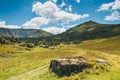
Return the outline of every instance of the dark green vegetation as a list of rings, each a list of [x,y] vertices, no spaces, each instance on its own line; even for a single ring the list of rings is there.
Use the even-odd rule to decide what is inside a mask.
[[[19,39],[14,37],[14,36],[10,37],[0,37],[0,44],[9,44],[20,43],[20,40]]]
[[[51,36],[52,34],[42,30],[32,29],[12,29],[0,28],[0,36],[9,37],[13,36],[19,38],[35,38],[42,37]]]
[[[13,35],[12,37],[0,37],[0,45],[17,45],[22,47],[26,47],[29,51],[29,49],[35,47],[35,44],[31,42],[26,42],[20,41],[17,37],[16,39]]]

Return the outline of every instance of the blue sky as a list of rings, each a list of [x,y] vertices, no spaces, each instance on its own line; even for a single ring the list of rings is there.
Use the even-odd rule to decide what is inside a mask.
[[[87,21],[90,20],[101,23],[119,24],[120,22],[120,0],[0,0],[0,27],[11,28],[17,28],[36,29],[40,29],[56,34],[60,33],[74,26]]]

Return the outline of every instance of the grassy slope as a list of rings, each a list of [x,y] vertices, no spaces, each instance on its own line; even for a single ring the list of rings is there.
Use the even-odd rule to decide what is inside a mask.
[[[76,41],[74,42],[81,40],[82,41],[86,40],[90,40],[104,38],[114,37],[115,36],[120,35],[120,24],[115,24],[117,25],[111,24],[102,24],[91,21],[87,21],[89,22],[86,22],[77,26],[74,27],[70,29],[65,32],[63,32],[63,33],[56,36],[57,39],[58,37],[58,40],[61,39],[61,41]]]
[[[78,79],[87,80],[119,80],[120,78],[120,70],[119,72],[120,64],[120,57],[115,55],[120,53],[120,44],[119,46],[120,41],[120,37],[118,36],[119,37],[114,37],[107,39],[92,40],[83,42],[81,44],[77,45],[64,45],[62,44],[58,46],[52,47],[48,49],[47,49],[36,47],[29,51],[24,48],[18,46],[12,45],[1,45],[0,48],[0,55],[4,53],[4,55],[7,55],[7,57],[5,56],[0,57],[0,79],[3,80],[7,78],[12,76],[17,75],[19,76],[19,74],[23,73],[24,76],[26,74],[23,72],[30,72],[29,71],[43,66],[49,64],[50,60],[61,57],[70,56],[74,56],[78,55],[80,56],[84,56],[90,59],[91,58],[97,57],[104,58],[108,60],[112,63],[112,66],[109,72],[100,72],[99,75],[97,74],[87,74],[84,72],[78,74],[73,76],[69,77],[58,78],[55,74],[48,71],[44,72],[46,73],[40,74],[41,73],[42,73],[41,69],[37,71],[39,73],[34,76],[31,77],[30,75],[34,75],[33,74],[29,74],[30,77],[30,79],[27,76],[26,80],[53,80],[53,79],[56,80],[62,79],[67,80],[80,80]],[[23,76],[19,79],[21,80],[23,77]],[[111,53],[113,53],[115,54],[111,54]],[[107,54],[109,54],[110,52],[110,55]],[[46,69],[48,69],[47,67]],[[92,69],[91,72],[92,73]],[[24,77],[25,79],[25,76]]]
[[[120,53],[120,44],[119,46],[120,42],[120,36],[115,37],[101,39],[91,40],[85,41],[78,46],[82,49],[95,50],[109,53],[114,54],[120,54],[119,51]]]

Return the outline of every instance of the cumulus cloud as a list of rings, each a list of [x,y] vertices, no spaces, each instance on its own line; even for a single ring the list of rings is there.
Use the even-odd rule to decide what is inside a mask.
[[[113,13],[112,11],[112,14],[105,17],[105,20],[109,21],[120,20],[120,13],[118,11],[114,11]]]
[[[57,3],[58,0],[47,0],[52,2],[54,3]]]
[[[28,21],[22,25],[24,28],[29,29],[39,29],[42,25],[50,23],[49,22],[49,20],[43,17],[36,17],[32,19],[29,21]]]
[[[78,24],[74,24],[72,25],[64,26],[68,29],[76,26]]]
[[[86,18],[89,17],[89,14],[85,14],[81,15],[71,13],[72,9],[72,7],[70,4],[68,7],[68,11],[61,10],[63,9],[60,7],[64,7],[66,4],[65,5],[64,0],[61,5],[62,6],[59,6],[56,4],[57,0],[49,0],[43,3],[39,2],[34,3],[32,7],[32,12],[34,12],[38,17],[33,18],[30,20],[26,22],[22,25],[24,27],[22,28],[33,29],[41,29],[49,32],[54,34],[58,34],[63,32],[67,30],[64,28],[53,27],[55,26],[51,27],[45,28],[40,27],[43,25],[47,25],[53,23],[51,24],[57,25],[57,23],[66,25],[67,24],[70,22],[76,21],[82,19],[82,18]]]
[[[65,6],[66,5],[64,1],[63,0],[60,6],[61,8]]]
[[[78,3],[80,3],[80,0],[74,0]]]
[[[66,29],[64,28],[53,27],[55,26],[51,27],[41,29],[43,30],[54,34],[59,34],[66,31]]]
[[[56,21],[60,21],[64,23],[70,23],[68,22],[79,20],[81,17],[81,15],[74,14],[65,12],[66,11],[61,10],[61,11],[55,13],[56,18],[55,19]]]
[[[5,27],[6,25],[5,26],[5,21],[0,21],[0,27]]]
[[[6,22],[4,21],[0,21],[0,27],[2,28],[6,28],[13,29],[22,28],[20,26],[16,25],[6,25]]]
[[[74,21],[78,20],[82,18],[87,18],[82,16],[84,15],[81,15],[70,13],[60,9],[56,4],[50,1],[48,1],[42,4],[41,2],[37,2],[33,4],[32,11],[36,13],[38,15],[45,18],[50,19],[48,20],[52,22],[59,21],[66,23],[73,21]]]
[[[103,4],[99,7],[98,12],[103,11],[108,11],[112,14],[105,16],[105,17],[104,21],[105,20],[109,21],[120,20],[120,0],[116,0],[113,2],[111,2]]]
[[[120,0],[115,0],[114,4],[112,5],[112,9],[115,10],[120,9]]]
[[[58,1],[56,0],[51,0],[55,3]]]
[[[71,12],[72,12],[72,6],[70,4],[68,7],[68,11]]]
[[[113,4],[113,2],[109,2],[111,3],[106,4],[108,3],[104,4],[103,4],[99,7],[98,11],[109,10],[110,8]]]
[[[81,17],[79,18],[84,18],[89,17],[89,14],[84,14],[79,16]]]
[[[103,11],[108,10],[106,11],[112,10],[116,10],[120,9],[120,0],[116,0],[113,2],[111,2],[103,4],[99,7],[98,11]]]
[[[72,5],[69,5],[69,6],[65,8],[65,11],[70,12],[71,14],[72,10]]]

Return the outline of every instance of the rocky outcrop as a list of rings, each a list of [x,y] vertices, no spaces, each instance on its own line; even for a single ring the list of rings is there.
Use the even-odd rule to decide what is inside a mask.
[[[49,68],[54,72],[58,74],[60,76],[67,75],[68,76],[73,73],[77,73],[83,71],[84,68],[91,67],[91,66],[85,58],[81,57],[67,57],[69,58],[64,58],[53,60],[51,61],[50,66]]]

